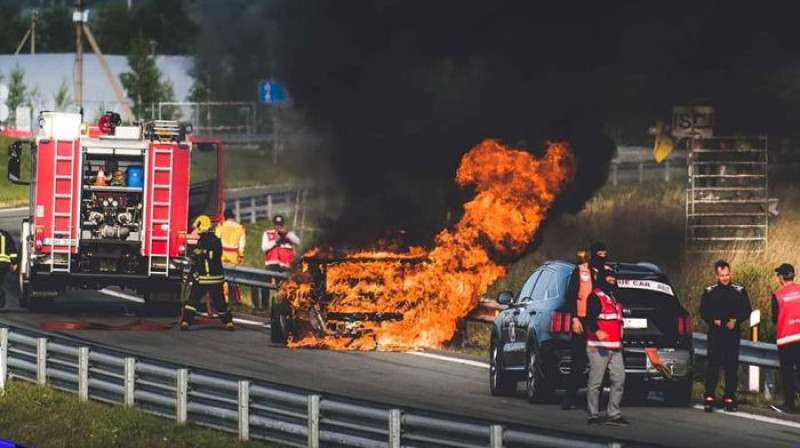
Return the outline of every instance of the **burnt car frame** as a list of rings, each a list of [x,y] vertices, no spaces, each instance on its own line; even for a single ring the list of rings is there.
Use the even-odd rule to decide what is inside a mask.
[[[400,256],[354,256],[342,257],[320,256],[305,256],[300,260],[304,276],[310,283],[310,290],[308,296],[304,298],[303,303],[293,304],[284,298],[275,300],[271,308],[271,342],[285,344],[291,335],[299,337],[310,332],[319,337],[331,336],[354,339],[364,337],[374,337],[373,329],[385,322],[403,320],[403,314],[395,311],[377,311],[366,305],[375,297],[363,297],[365,306],[363,310],[343,312],[331,310],[340,298],[329,286],[329,270],[333,267],[344,264],[355,266],[366,263],[380,263],[384,265],[395,264],[398,277],[402,279],[405,271],[429,260],[424,257]],[[375,278],[366,276],[362,278],[357,274],[339,281],[356,282],[376,282]]]

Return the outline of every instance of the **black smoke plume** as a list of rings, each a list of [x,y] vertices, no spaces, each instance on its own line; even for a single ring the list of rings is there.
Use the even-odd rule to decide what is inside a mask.
[[[591,8],[578,16],[567,7],[540,7],[531,2],[379,1],[292,1],[282,4],[277,21],[280,25],[278,67],[298,108],[327,127],[334,139],[335,151],[331,158],[348,198],[346,212],[335,225],[332,243],[360,245],[402,231],[408,243],[429,243],[440,229],[459,218],[460,206],[471,193],[457,190],[453,178],[461,156],[484,138],[497,138],[509,145],[541,154],[546,140],[567,140],[578,157],[577,183],[557,207],[562,211],[577,211],[606,178],[615,145],[603,132],[603,117],[598,106],[599,88],[594,76],[596,68],[611,55],[604,35],[588,33],[595,21]]]

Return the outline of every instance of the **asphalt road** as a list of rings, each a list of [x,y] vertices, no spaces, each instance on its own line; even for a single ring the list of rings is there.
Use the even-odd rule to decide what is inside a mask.
[[[58,331],[58,335],[80,339],[147,357],[339,395],[343,395],[405,407],[479,418],[505,423],[587,435],[597,435],[640,444],[676,447],[787,447],[800,445],[800,418],[794,427],[758,421],[744,417],[744,413],[733,415],[720,412],[709,414],[693,408],[664,408],[653,402],[622,409],[633,425],[627,428],[587,426],[584,411],[561,411],[557,405],[533,405],[526,403],[521,389],[516,397],[505,398],[491,397],[488,388],[488,368],[481,363],[461,363],[454,359],[444,360],[419,354],[375,352],[334,352],[319,350],[294,350],[270,344],[267,327],[239,325],[237,331],[229,332],[213,327],[200,327],[184,333],[177,330],[157,331],[102,331],[98,330]],[[136,303],[91,292],[74,291],[57,300],[55,312],[47,315],[32,314],[18,308],[16,286],[12,278],[6,280],[9,301],[0,314],[0,322],[36,329],[41,321],[52,319],[77,319],[115,324],[127,322],[138,307]],[[169,322],[168,316],[156,319]]]

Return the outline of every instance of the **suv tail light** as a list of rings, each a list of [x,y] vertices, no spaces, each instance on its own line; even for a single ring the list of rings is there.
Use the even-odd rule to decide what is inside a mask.
[[[678,316],[677,328],[679,337],[688,336],[692,336],[693,332],[692,331],[692,322],[690,316]]]
[[[554,311],[552,314],[550,326],[550,332],[553,334],[569,334],[571,330],[571,314],[558,311]]]

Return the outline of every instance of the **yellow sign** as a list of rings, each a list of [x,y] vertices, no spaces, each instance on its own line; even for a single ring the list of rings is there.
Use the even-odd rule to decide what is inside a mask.
[[[655,159],[658,163],[662,163],[667,158],[674,148],[674,143],[669,134],[665,131],[663,122],[659,121],[656,126],[655,131],[656,138],[653,153]]]

